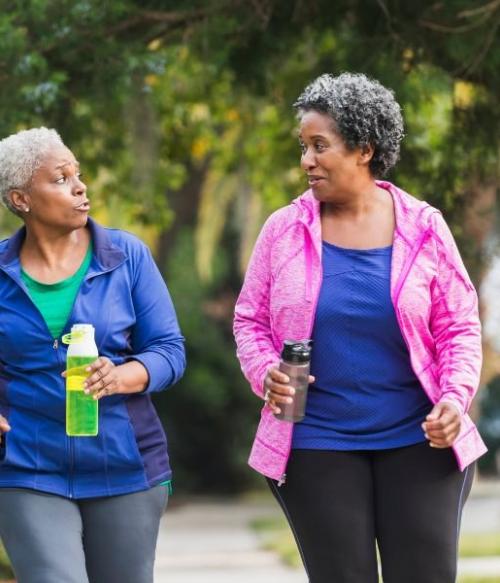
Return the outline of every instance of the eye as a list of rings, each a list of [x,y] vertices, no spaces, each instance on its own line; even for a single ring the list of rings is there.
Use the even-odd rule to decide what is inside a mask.
[[[307,149],[306,145],[302,142],[299,142],[299,147],[302,154],[304,154],[305,153]]]
[[[326,148],[325,144],[324,144],[321,142],[316,142],[314,145],[315,149],[317,152],[321,152],[325,150]]]
[[[64,184],[66,180],[66,177],[64,176],[63,176],[59,177],[59,178],[55,180],[55,183],[60,184]]]
[[[76,175],[79,180],[82,180],[83,178],[83,173],[79,172]]]

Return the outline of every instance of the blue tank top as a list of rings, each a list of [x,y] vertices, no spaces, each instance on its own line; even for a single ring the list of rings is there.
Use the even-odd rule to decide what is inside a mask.
[[[311,372],[316,378],[315,383],[309,387],[305,419],[295,424],[292,448],[346,450],[384,449],[411,445],[425,440],[421,424],[432,406],[411,367],[408,350],[400,330],[390,296],[390,279],[392,247],[363,250],[345,249],[323,241],[323,279],[318,301],[312,336],[314,342],[312,351]]]

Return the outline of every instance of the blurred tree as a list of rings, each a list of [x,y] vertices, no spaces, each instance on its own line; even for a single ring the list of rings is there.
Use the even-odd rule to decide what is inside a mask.
[[[237,83],[267,97],[271,96],[279,119],[290,118],[290,105],[306,82],[326,71],[337,73],[343,70],[362,71],[379,79],[394,90],[404,109],[408,136],[403,148],[402,161],[394,175],[403,187],[443,209],[460,243],[467,263],[476,281],[480,278],[484,261],[484,238],[493,227],[499,174],[500,128],[500,51],[494,50],[500,22],[500,2],[453,0],[445,3],[384,1],[363,2],[352,0],[336,3],[334,8],[327,1],[259,2],[261,9],[260,27],[266,29],[263,35],[256,20],[234,41],[226,60],[235,72]]]
[[[233,102],[251,112],[241,124],[247,144],[241,163],[255,162],[251,154],[262,153],[272,136],[289,137],[289,105],[306,82],[320,72],[346,69],[367,71],[395,89],[420,131],[428,118],[438,124],[413,138],[412,120],[400,175],[413,175],[414,190],[447,210],[459,236],[466,207],[485,206],[492,203],[488,187],[498,179],[500,53],[493,50],[500,22],[500,1],[453,0],[447,3],[342,0],[333,8],[328,0],[202,0],[157,1],[115,0],[103,3],[96,0],[4,0],[0,18],[0,81],[1,133],[42,122],[58,127],[70,144],[80,145],[86,164],[96,176],[100,172],[100,191],[120,192],[120,203],[106,199],[106,207],[128,206],[127,211],[116,215],[131,217],[136,226],[150,222],[162,230],[170,225],[173,216],[165,202],[165,191],[179,192],[180,182],[192,176],[184,160],[172,166],[168,157],[156,156],[160,134],[154,109],[148,106],[152,85],[164,75],[172,79],[176,67],[174,46],[189,46],[199,57],[198,73],[206,80],[231,72]],[[258,209],[263,191],[284,192],[289,199],[291,181],[282,182],[281,167],[290,170],[290,149],[283,146],[284,159],[276,161],[276,147],[268,164],[279,171],[267,173],[267,181],[251,180],[258,189],[250,208]],[[199,265],[208,277],[210,249],[214,249],[224,223],[212,220],[206,203],[200,216],[205,222],[198,232]],[[203,84],[203,80],[184,77],[183,81],[172,85],[185,93],[186,84]],[[246,233],[243,259],[256,230],[255,225]],[[263,129],[264,136],[249,140],[247,128]],[[206,197],[220,183],[211,176]],[[267,158],[262,154],[254,168],[264,167]],[[261,117],[256,112],[259,105],[265,110]],[[162,241],[171,244],[172,235]]]

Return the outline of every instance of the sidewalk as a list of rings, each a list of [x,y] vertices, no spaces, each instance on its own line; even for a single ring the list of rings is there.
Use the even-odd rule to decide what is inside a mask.
[[[286,567],[275,554],[260,548],[260,540],[250,526],[252,521],[259,518],[267,518],[281,514],[280,510],[271,498],[255,502],[230,499],[194,500],[186,504],[171,505],[162,521],[158,543],[155,576],[155,583],[260,583],[307,583],[307,578],[303,571]],[[462,532],[500,532],[500,482],[477,483],[465,508],[462,523]],[[500,575],[500,557],[461,559],[459,563],[459,575]]]
[[[233,583],[265,583],[269,581],[276,583],[307,583],[307,578],[302,572],[285,567],[274,553],[259,549],[260,541],[249,525],[255,518],[268,517],[277,511],[271,500],[267,503],[252,503],[232,500],[228,501],[216,500],[207,501],[199,500],[185,505],[169,508],[162,522],[158,542],[155,575],[155,583]]]
[[[474,484],[470,497],[465,506],[462,521],[462,532],[470,534],[492,532],[500,533],[500,480],[482,480]],[[459,559],[459,575],[492,576],[500,576],[500,556],[493,557]]]

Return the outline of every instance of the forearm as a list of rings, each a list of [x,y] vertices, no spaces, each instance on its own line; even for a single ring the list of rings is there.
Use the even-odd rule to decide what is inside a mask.
[[[450,321],[448,317],[441,333],[436,335],[436,362],[441,391],[439,402],[446,401],[454,403],[464,415],[469,409],[472,399],[477,391],[479,383],[482,359],[481,334],[479,320],[474,307],[472,314],[462,315],[455,313],[454,320]]]
[[[119,392],[123,394],[130,394],[143,392],[147,387],[149,380],[148,372],[143,364],[136,360],[132,360],[116,367],[116,372],[118,373],[121,380],[121,384]]]
[[[239,312],[237,306],[234,328],[234,332],[237,348],[237,356],[244,374],[251,386],[253,391],[259,396],[263,398],[264,394],[263,382],[268,370],[272,365],[276,366],[279,361],[279,355],[274,348],[269,327],[256,321],[245,318]]]
[[[464,266],[455,242],[449,229],[439,213],[434,215],[434,236],[436,240],[436,255],[438,260],[436,276],[431,287],[432,299],[432,306],[430,318],[430,328],[435,344],[435,359],[441,392],[440,402],[450,402],[456,405],[462,415],[468,411],[472,399],[478,388],[482,361],[481,327],[478,310],[478,299],[476,291]]]
[[[268,293],[257,298],[253,289],[248,294],[246,281],[235,307],[235,314],[233,330],[237,348],[237,354],[243,373],[251,385],[253,391],[259,396],[263,397],[264,393],[263,384],[264,378],[270,366],[275,365],[279,360],[279,354],[274,349],[269,311],[269,300]]]

